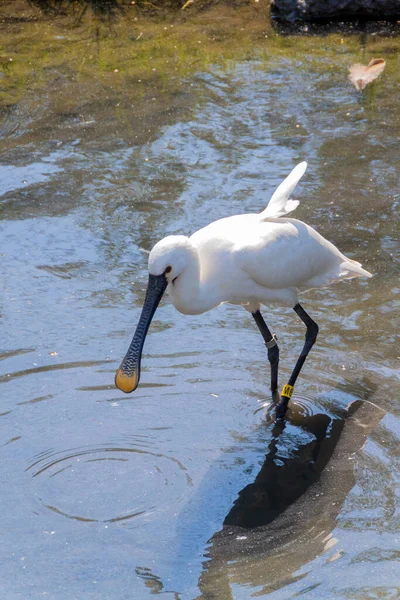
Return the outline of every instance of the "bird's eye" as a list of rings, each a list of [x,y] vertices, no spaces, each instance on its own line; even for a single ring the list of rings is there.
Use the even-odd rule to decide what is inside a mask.
[[[167,274],[171,272],[172,268],[171,266],[167,266],[164,272],[164,274]]]

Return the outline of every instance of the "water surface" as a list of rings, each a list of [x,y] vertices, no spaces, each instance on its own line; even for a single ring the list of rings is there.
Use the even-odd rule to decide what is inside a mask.
[[[398,155],[400,135],[398,37],[339,35],[281,37],[259,27],[251,45],[218,40],[225,53],[219,58],[211,41],[198,64],[176,49],[177,73],[154,51],[164,76],[153,80],[151,61],[142,51],[143,91],[129,69],[139,69],[128,37],[96,39],[91,32],[39,20],[5,27],[4,52],[12,52],[17,66],[4,68],[2,143],[0,158],[1,320],[1,441],[2,487],[0,583],[4,599],[143,599],[158,595],[173,599],[216,598],[398,598],[400,591],[398,527],[399,349]],[[273,441],[272,425],[264,419],[269,401],[269,367],[263,342],[248,314],[238,307],[222,306],[203,316],[183,317],[164,299],[144,347],[142,383],[134,395],[124,395],[113,387],[114,372],[126,350],[139,315],[147,278],[147,255],[153,244],[168,233],[191,233],[216,218],[263,209],[276,186],[301,159],[310,165],[294,196],[302,201],[294,216],[306,221],[373,273],[373,280],[349,282],[303,296],[302,303],[320,326],[320,335],[296,387],[295,404],[307,415],[328,415],[331,420],[350,403],[364,399],[380,409],[354,432],[354,451],[348,441],[334,463],[316,514],[299,508],[299,519],[289,523],[290,548],[260,541],[245,557],[218,554],[218,535],[240,492],[255,481]],[[304,329],[291,310],[267,307],[263,314],[280,341],[282,383],[288,375],[302,346]],[[358,94],[347,80],[347,65],[379,55],[387,60],[386,72],[372,87]],[[282,455],[294,445],[294,458],[316,435],[305,426],[291,426],[278,441]],[[84,39],[97,50],[95,66],[73,71]],[[59,54],[65,42],[65,60],[52,62],[40,45],[50,35]],[[122,76],[100,63],[112,45],[119,54]],[[24,89],[23,67],[28,67],[28,52],[35,53],[35,82]],[[337,489],[344,466],[350,474]]]

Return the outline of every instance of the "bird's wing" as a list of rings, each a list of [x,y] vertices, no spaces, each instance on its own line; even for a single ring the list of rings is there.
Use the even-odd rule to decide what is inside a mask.
[[[278,187],[272,196],[265,210],[260,215],[261,221],[271,217],[276,218],[287,214],[293,211],[299,205],[299,201],[289,199],[290,195],[305,172],[308,163],[304,161],[298,164],[291,172],[288,176]]]

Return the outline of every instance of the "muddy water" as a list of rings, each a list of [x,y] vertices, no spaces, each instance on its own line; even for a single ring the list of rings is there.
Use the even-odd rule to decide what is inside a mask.
[[[3,112],[0,164],[1,312],[1,462],[2,484],[0,585],[4,599],[143,599],[158,595],[176,599],[319,598],[398,598],[400,591],[398,528],[399,349],[398,158],[400,129],[398,39],[378,36],[264,37],[251,52],[238,49],[228,63],[216,56],[168,80],[144,79],[139,97],[134,79],[109,85],[109,98],[98,95],[100,78],[75,74],[66,60],[49,66],[49,55],[36,57],[37,80],[18,95],[19,72],[5,67],[2,80],[8,86]],[[134,395],[125,396],[113,387],[113,375],[128,345],[145,294],[147,251],[166,233],[189,233],[219,217],[263,209],[276,185],[302,159],[310,163],[295,196],[302,201],[294,216],[310,223],[374,274],[373,280],[350,282],[304,296],[303,303],[320,326],[320,336],[297,385],[292,419],[281,433],[266,421],[269,373],[264,345],[248,315],[238,307],[222,306],[203,316],[183,317],[163,300],[146,342],[141,386]],[[337,451],[317,489],[286,511],[281,529],[268,528],[258,504],[258,521],[242,509],[250,492],[256,494],[272,450],[282,463],[285,488],[297,475],[296,461],[328,456]],[[282,383],[289,373],[302,344],[303,328],[289,310],[268,306],[263,315],[280,339]],[[385,74],[370,89],[358,94],[346,80],[347,65],[379,54],[388,60]],[[14,60],[32,47],[32,28],[68,37],[70,56],[83,40],[72,30],[49,32],[47,20],[8,28],[6,52],[17,34],[19,41]],[[361,419],[347,419],[343,409],[357,399],[372,403]],[[223,545],[228,534],[247,543]],[[251,517],[253,530],[237,531]]]

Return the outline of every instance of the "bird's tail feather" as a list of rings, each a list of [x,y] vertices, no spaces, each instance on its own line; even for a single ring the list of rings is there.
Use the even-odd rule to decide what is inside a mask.
[[[314,277],[298,287],[299,291],[304,292],[308,291],[311,289],[320,288],[349,279],[357,277],[364,277],[371,278],[373,275],[361,267],[361,264],[353,260],[343,256],[344,260],[340,263],[335,265],[333,269],[318,276]]]
[[[356,277],[367,277],[369,278],[373,276],[371,273],[364,269],[362,267],[360,263],[351,259],[348,259],[340,264],[340,279],[346,279]]]
[[[278,187],[272,196],[265,210],[260,215],[261,221],[271,217],[276,218],[287,214],[291,212],[299,205],[299,201],[289,199],[290,195],[303,175],[307,167],[307,162],[303,161],[296,166],[286,178]]]

